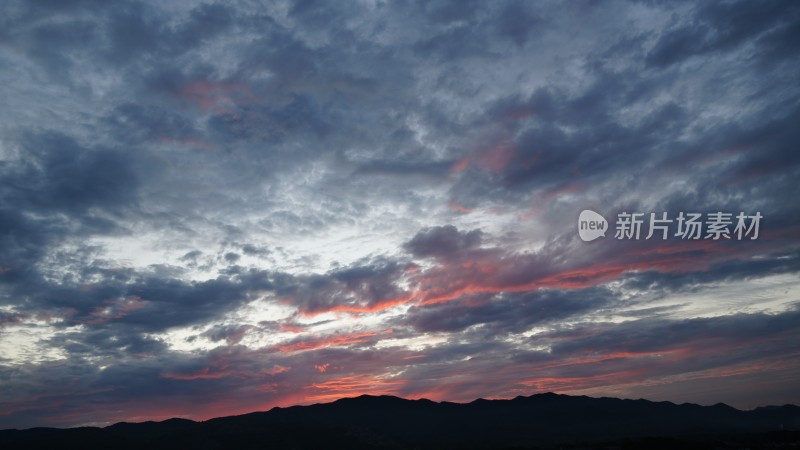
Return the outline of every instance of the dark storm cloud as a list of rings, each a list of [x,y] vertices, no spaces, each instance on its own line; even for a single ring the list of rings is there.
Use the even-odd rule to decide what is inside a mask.
[[[456,302],[428,307],[412,307],[400,323],[413,326],[419,332],[457,332],[474,325],[484,325],[481,332],[491,336],[499,336],[511,333],[523,332],[538,324],[549,323],[604,308],[614,299],[613,293],[603,288],[590,288],[570,291],[546,290],[520,294],[510,293],[472,301]]]
[[[680,320],[661,318],[640,319],[619,324],[601,323],[566,325],[560,330],[536,334],[528,339],[533,346],[546,346],[549,350],[528,350],[502,340],[504,335],[495,336],[488,333],[468,344],[463,339],[426,351],[426,363],[409,367],[404,375],[410,379],[403,392],[424,391],[445,392],[457,397],[459,391],[465,390],[464,399],[474,398],[476,393],[490,391],[496,395],[507,397],[535,386],[542,390],[561,389],[562,378],[586,389],[611,383],[636,383],[651,377],[667,377],[679,374],[696,374],[684,378],[688,389],[702,386],[717,373],[742,377],[762,364],[763,375],[777,373],[792,365],[793,356],[787,344],[797,342],[799,336],[791,326],[797,315],[794,310],[779,315],[745,314],[722,317]],[[500,388],[517,384],[520,390]],[[736,389],[725,385],[724,390]]]
[[[186,396],[199,394],[207,386],[162,379],[161,375],[167,362],[173,365],[186,364],[181,355],[173,354],[168,358],[132,359],[120,364],[114,364],[103,371],[79,358],[36,366],[28,365],[12,371],[3,370],[2,375],[5,379],[16,381],[19,387],[21,379],[35,380],[38,387],[28,384],[16,392],[3,392],[6,406],[19,406],[5,418],[10,425],[22,426],[34,419],[53,426],[62,426],[74,422],[89,423],[93,420],[88,410],[102,411],[105,416],[121,418],[114,411],[122,403],[136,398],[138,405],[129,404],[135,415],[159,414],[153,407],[156,397],[177,407],[178,400]],[[28,400],[38,392],[47,392],[47,397],[35,403]],[[70,384],[68,391],[53,388]],[[167,415],[174,415],[174,409],[168,408]]]
[[[531,338],[532,343],[549,343],[550,351],[544,355],[540,352],[515,352],[514,360],[547,366],[547,362],[564,362],[553,366],[563,376],[589,377],[608,373],[637,371],[664,376],[719,368],[722,373],[725,367],[738,365],[744,368],[757,364],[761,360],[786,364],[792,357],[786,345],[797,341],[798,337],[791,324],[796,318],[796,310],[777,315],[755,314],[742,314],[722,317],[679,320],[657,319],[643,319],[617,324],[595,324],[590,327],[578,326]],[[603,364],[593,364],[601,360]]]
[[[672,292],[695,288],[709,284],[754,279],[769,275],[790,274],[800,272],[800,257],[795,254],[789,254],[782,252],[778,252],[766,258],[752,259],[735,259],[718,262],[704,271],[678,272],[668,273],[653,271],[640,272],[626,275],[623,279],[625,286],[639,290]]]
[[[263,256],[269,254],[270,250],[268,248],[258,247],[252,244],[244,244],[242,247],[242,252],[247,255],[252,256]]]
[[[778,171],[782,177],[795,175],[800,168],[800,159],[792,147],[800,135],[796,128],[788,125],[800,121],[800,108],[785,105],[791,110],[784,116],[779,116],[772,120],[765,123],[755,124],[728,136],[725,143],[728,148],[740,148],[744,149],[759,148],[758,152],[748,152],[722,174],[724,180],[728,185],[743,184],[747,187],[751,187],[754,182],[773,175]]]
[[[415,176],[430,177],[440,179],[443,175],[447,173],[452,163],[448,162],[433,162],[428,161],[414,162],[379,161],[365,164],[357,169],[354,173],[356,175],[372,175],[385,177],[390,176],[402,177],[404,180]]]
[[[121,355],[138,357],[158,355],[166,351],[166,345],[159,340],[148,338],[137,332],[123,327],[107,327],[105,328],[96,328],[82,332],[70,332],[64,333],[55,338],[51,339],[50,343],[64,350],[73,358],[87,357],[92,358],[108,358],[115,359]]]
[[[203,254],[203,252],[199,250],[195,250],[188,252],[183,256],[182,255],[181,260],[192,262],[194,261]]]
[[[186,283],[175,280],[154,278],[129,287],[128,292],[140,298],[148,304],[119,320],[136,324],[147,329],[162,330],[175,325],[196,323],[216,317],[222,312],[231,310],[248,299],[248,292],[260,289],[267,289],[272,286],[266,274],[247,274],[242,281],[221,278],[197,283]]]
[[[117,106],[114,110],[105,120],[109,127],[111,133],[119,139],[135,145],[142,142],[155,141],[165,138],[169,138],[178,140],[191,138],[197,135],[192,123],[188,118],[153,105],[143,105],[130,102]]]
[[[648,97],[657,95],[656,86],[648,80],[637,80],[633,72],[625,73],[605,73],[585,92],[575,98],[565,91],[548,88],[537,90],[527,102],[521,103],[512,99],[511,104],[494,106],[499,116],[504,116],[532,110],[534,127],[529,127],[510,143],[508,161],[498,166],[494,174],[463,176],[453,188],[454,197],[469,205],[484,196],[500,200],[515,201],[527,193],[566,186],[570,183],[583,183],[586,187],[599,184],[618,174],[637,176],[658,169],[651,164],[662,158],[665,152],[674,152],[675,143],[670,138],[675,132],[689,125],[691,118],[678,104],[669,103],[649,111],[633,124],[624,126],[610,113],[619,110],[632,101],[630,95],[643,96],[639,90],[644,89]],[[513,130],[518,127],[515,119],[507,126]],[[489,183],[488,187],[472,187],[476,183]]]
[[[26,317],[25,315],[16,313],[2,312],[4,313],[0,313],[0,328],[8,325],[13,324],[21,323]]]
[[[641,96],[650,97],[658,94],[661,87],[649,80],[639,79],[632,71],[620,73],[600,73],[598,79],[584,92],[577,96],[570,95],[567,91],[548,88],[537,90],[525,103],[498,104],[495,109],[500,116],[532,110],[535,126],[521,134],[514,142],[514,153],[507,166],[502,168],[498,181],[509,184],[514,189],[529,190],[567,180],[600,181],[615,173],[628,173],[653,169],[642,164],[661,155],[676,144],[668,139],[678,129],[687,126],[690,118],[678,104],[671,103],[655,108],[638,118],[637,123],[627,126],[620,124],[614,113]],[[564,131],[565,127],[574,128],[574,131]]]
[[[531,34],[537,33],[541,33],[541,29],[544,25],[544,21],[540,18],[528,8],[529,4],[522,2],[509,2],[502,10],[498,19],[497,28],[500,35],[510,38],[513,42],[519,46],[523,46]]]
[[[598,286],[610,278],[620,281],[623,288],[660,297],[693,292],[708,286],[732,281],[755,280],[767,276],[796,273],[800,269],[797,259],[792,253],[767,241],[752,241],[752,245],[744,246],[739,242],[707,244],[677,241],[610,242],[592,247],[591,251],[582,246],[585,255],[563,259],[556,256],[574,250],[553,245],[538,253],[519,253],[496,248],[474,249],[479,241],[473,235],[478,230],[468,233],[460,232],[452,226],[421,230],[406,246],[417,257],[436,256],[442,264],[419,273],[422,306],[413,306],[398,324],[409,325],[422,332],[441,331],[460,331],[475,325],[483,325],[482,331],[489,335],[523,332],[526,327],[577,317],[613,311],[624,304],[617,298],[619,294]]]
[[[454,27],[447,31],[433,36],[425,40],[416,43],[414,47],[415,53],[424,58],[434,58],[442,61],[446,61],[468,57],[486,57],[492,55],[490,51],[485,47],[482,35],[470,26],[465,24],[465,25]]]
[[[236,263],[241,257],[242,256],[238,254],[233,252],[229,252],[224,255],[224,257],[225,261],[229,263]]]
[[[480,246],[482,232],[479,230],[472,230],[468,232],[461,232],[455,227],[450,225],[428,228],[420,231],[404,246],[413,256],[421,258],[432,257],[446,259],[462,257],[468,251]]]
[[[215,116],[210,120],[209,127],[226,139],[263,141],[273,143],[279,143],[284,141],[288,138],[306,134],[320,138],[324,138],[331,127],[326,118],[330,116],[315,99],[307,96],[296,95],[284,103],[270,107],[254,107],[244,106],[235,114],[222,114]]]
[[[785,28],[794,26],[800,17],[800,8],[791,2],[763,2],[713,2],[700,5],[689,23],[683,23],[661,35],[653,48],[648,54],[646,60],[647,64],[660,67],[681,62],[690,58],[709,53],[730,51],[749,41],[761,44],[760,52],[770,53],[774,51],[768,39],[764,40],[756,39],[766,34],[789,31]],[[778,45],[787,42],[784,37]]]
[[[18,142],[25,151],[24,157],[15,163],[6,163],[1,166],[2,180],[0,187],[0,222],[4,223],[0,231],[0,265],[7,270],[1,280],[10,281],[29,276],[35,277],[34,267],[51,246],[57,245],[67,236],[83,237],[125,232],[125,227],[119,221],[129,209],[135,209],[138,201],[139,180],[133,162],[127,154],[111,149],[85,147],[70,137],[59,133],[44,133],[26,132]]]
[[[350,266],[333,270],[327,273],[294,277],[290,283],[277,290],[280,295],[290,296],[292,304],[308,315],[327,311],[368,312],[380,309],[388,304],[394,304],[410,294],[400,287],[398,282],[409,265],[394,259],[379,258],[375,260],[360,261]]]
[[[615,183],[621,191],[641,188],[638,180],[675,173],[692,174],[686,164],[701,155],[707,161],[728,161],[733,148],[742,152],[732,166],[703,167],[705,175],[695,177],[701,183],[712,183],[707,173],[714,172],[726,179],[732,196],[746,192],[750,185],[764,182],[770,170],[794,171],[794,157],[787,154],[795,128],[785,124],[795,121],[797,107],[780,95],[788,89],[796,91],[783,64],[790,64],[785,60],[774,61],[774,73],[766,76],[764,63],[743,55],[736,63],[720,62],[714,84],[700,81],[708,87],[699,100],[706,104],[714,103],[713,97],[738,90],[757,103],[756,109],[730,121],[708,124],[698,120],[698,112],[677,95],[691,77],[706,77],[698,69],[681,75],[671,70],[658,71],[644,70],[635,58],[644,36],[621,38],[615,60],[597,58],[586,64],[594,80],[584,89],[546,87],[537,89],[525,101],[516,96],[498,101],[481,120],[499,120],[501,126],[515,133],[508,162],[493,173],[472,171],[453,187],[453,196],[459,203],[471,207],[479,204],[481,196],[497,201],[515,201],[531,191],[543,194],[569,185],[565,180],[580,184],[586,189],[627,175],[634,178]],[[697,20],[713,22],[715,42],[712,47],[739,48],[743,42],[753,42],[765,30],[789,28],[797,9],[787,3],[746,4],[708,4]],[[618,112],[638,106],[642,110],[634,120],[622,120]],[[756,88],[741,90],[733,85],[738,77],[749,78]],[[696,140],[676,139],[681,133],[704,131]],[[718,195],[720,190],[703,185],[694,190],[702,194]],[[759,83],[765,76],[774,79],[774,83]],[[658,107],[651,106],[653,99],[661,97]],[[783,190],[792,189],[787,180],[782,183]],[[751,9],[755,19],[751,24],[747,17]]]
[[[72,2],[12,2],[5,6],[7,12],[5,24],[7,40],[11,45],[17,46],[35,60],[52,70],[53,75],[66,73],[75,68],[72,56],[84,56],[90,54],[118,67],[138,64],[142,58],[157,56],[165,58],[178,56],[227,30],[233,24],[235,12],[227,6],[219,4],[201,5],[191,11],[188,18],[177,25],[168,23],[165,16],[147,3],[135,1],[123,1],[110,5],[104,2],[76,1]],[[54,78],[63,81],[71,81],[62,77]]]
[[[82,216],[92,207],[115,213],[128,206],[135,206],[138,182],[131,158],[125,152],[110,150],[85,148],[70,137],[55,133],[38,134],[24,137],[22,145],[30,159],[24,161],[14,173],[8,174],[9,200],[26,209],[37,209],[46,211],[63,212],[70,216]]]
[[[90,346],[100,345],[102,341],[93,337],[97,332],[99,336],[111,335],[132,340],[141,339],[144,333],[162,332],[174,327],[205,323],[254,299],[253,292],[279,289],[281,275],[241,269],[230,277],[223,276],[202,282],[181,281],[176,273],[162,272],[143,273],[131,270],[88,269],[85,277],[94,281],[84,284],[85,280],[66,277],[57,284],[38,278],[29,278],[25,284],[16,284],[9,292],[12,298],[25,300],[14,304],[21,314],[51,314],[64,320],[56,325],[61,328],[79,325],[86,325],[86,331],[71,332],[67,340]],[[107,341],[112,346],[119,346],[121,341]]]
[[[244,337],[247,332],[252,328],[248,325],[236,326],[222,326],[218,325],[218,326],[213,327],[202,335],[207,336],[212,342],[225,341],[230,345],[238,344]]]

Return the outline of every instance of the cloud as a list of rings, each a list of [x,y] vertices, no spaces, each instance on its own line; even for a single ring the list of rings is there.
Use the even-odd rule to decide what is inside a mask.
[[[472,230],[465,233],[459,232],[457,228],[451,225],[434,227],[423,230],[418,233],[404,246],[416,257],[424,258],[427,257],[435,257],[445,259],[455,258],[467,251],[475,248],[479,246],[481,242],[481,230]]]
[[[729,51],[749,41],[763,42],[755,38],[771,30],[780,29],[800,13],[794,5],[784,4],[735,2],[727,4],[702,5],[695,14],[695,19],[681,25],[661,35],[654,47],[647,56],[647,64],[658,66],[663,66],[679,62],[688,58],[708,53]],[[765,50],[770,51],[768,46]]]
[[[400,322],[412,326],[420,332],[458,332],[475,325],[483,325],[482,331],[489,335],[499,335],[523,332],[542,323],[550,323],[598,310],[607,306],[614,298],[613,293],[601,288],[587,288],[572,291],[540,290],[532,292],[477,296],[472,296],[465,300],[428,307],[411,308],[408,315]]]
[[[797,7],[789,3],[733,2],[706,4],[639,2],[544,4],[441,1],[403,3],[335,3],[292,1],[264,5],[210,3],[83,2],[4,2],[0,10],[0,158],[0,426],[75,425],[188,416],[201,419],[368,392],[451,400],[524,395],[540,390],[754,406],[771,402],[799,401],[793,386],[796,309],[798,194]],[[758,240],[614,239],[581,242],[575,230],[578,213],[590,208],[612,221],[620,212],[762,213]]]
[[[311,315],[334,311],[357,313],[368,313],[407,302],[409,293],[400,286],[400,282],[407,269],[401,262],[390,259],[379,259],[361,264],[335,270],[323,275],[312,275],[295,278],[279,292],[288,298],[291,304],[298,307],[301,313]]]

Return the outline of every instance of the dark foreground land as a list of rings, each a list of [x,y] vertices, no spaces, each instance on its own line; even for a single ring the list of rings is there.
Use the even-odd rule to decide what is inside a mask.
[[[104,428],[96,428],[0,430],[0,449],[178,449],[552,449],[556,448],[573,449],[800,449],[800,406],[763,407],[750,411],[741,411],[722,404],[711,406],[603,398],[577,397],[553,394],[540,394],[509,400],[479,400],[466,404],[367,396],[339,400],[332,403],[284,408],[199,422],[174,418],[163,422],[120,423]]]

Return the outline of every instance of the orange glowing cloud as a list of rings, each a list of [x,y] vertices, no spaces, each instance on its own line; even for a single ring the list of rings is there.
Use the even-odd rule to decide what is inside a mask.
[[[617,279],[627,272],[655,270],[662,272],[682,273],[693,270],[706,270],[714,261],[714,255],[727,253],[724,249],[718,248],[709,249],[706,244],[681,243],[679,249],[674,249],[670,246],[649,247],[643,250],[630,251],[622,255],[617,255],[615,259],[620,262],[608,261],[579,268],[569,269],[546,275],[535,274],[547,269],[530,261],[526,262],[524,257],[503,257],[495,259],[493,255],[435,267],[416,278],[417,288],[413,299],[422,305],[438,304],[455,300],[467,295],[482,294],[493,294],[505,292],[526,292],[544,288],[563,289],[580,289],[594,286]],[[508,282],[507,279],[522,278],[517,275],[521,267],[530,266],[531,276],[518,282]],[[703,250],[704,259],[695,253]]]
[[[379,336],[379,332],[360,332],[362,333],[337,334],[316,339],[304,340],[277,346],[276,350],[283,353],[313,350],[330,347],[339,347],[366,342],[374,337]],[[392,330],[389,329],[382,332],[384,334],[391,334]]]
[[[687,241],[660,245],[651,245],[617,254],[608,260],[586,266],[555,271],[533,255],[506,255],[485,249],[470,254],[467,259],[447,260],[425,270],[416,268],[403,274],[411,289],[407,295],[363,304],[341,304],[314,310],[301,309],[300,314],[304,316],[315,316],[326,312],[358,314],[375,313],[406,304],[433,305],[481,294],[497,294],[507,292],[528,292],[540,289],[583,289],[618,279],[628,272],[655,271],[667,273],[682,273],[699,270],[706,270],[722,255],[730,257],[730,249],[707,241]]]
[[[566,392],[600,386],[616,385],[627,380],[639,377],[643,375],[645,371],[639,370],[627,370],[580,377],[541,377],[522,381],[519,384],[527,388],[522,392],[530,392],[531,388],[536,391],[543,392]]]
[[[301,327],[294,324],[288,323],[282,323],[280,326],[280,331],[284,332],[295,333],[303,333],[305,330]]]
[[[334,312],[362,314],[372,313],[381,311],[410,302],[414,297],[410,295],[403,297],[381,300],[368,305],[346,304],[335,305],[324,309],[308,311],[309,310],[301,310],[300,314],[306,317],[312,317],[323,313]]]
[[[323,382],[310,385],[306,389],[316,392],[306,397],[311,401],[329,401],[338,399],[344,397],[352,397],[366,394],[371,395],[395,395],[400,387],[404,384],[403,380],[390,379],[383,377],[366,374],[358,374],[330,379]]]

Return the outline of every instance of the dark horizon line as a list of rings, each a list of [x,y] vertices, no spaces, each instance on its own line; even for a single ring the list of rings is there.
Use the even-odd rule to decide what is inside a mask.
[[[196,420],[183,417],[172,417],[162,420],[146,420],[138,422],[119,421],[104,426],[82,425],[64,427],[48,426],[36,426],[25,428],[8,428],[0,429],[0,432],[15,430],[21,431],[42,429],[57,430],[83,429],[88,428],[105,429],[120,425],[150,424],[163,423],[173,421],[187,421],[200,424],[217,420],[267,413],[278,410],[312,407],[322,405],[330,405],[343,402],[357,400],[367,401],[381,399],[395,401],[458,405],[469,405],[481,402],[509,402],[535,398],[558,397],[579,398],[601,400],[615,400],[625,402],[646,402],[652,404],[666,404],[674,406],[694,406],[704,408],[725,408],[742,412],[754,411],[766,409],[790,407],[800,408],[800,404],[786,403],[778,405],[772,404],[758,406],[748,409],[740,409],[723,402],[718,402],[712,405],[706,405],[688,402],[677,403],[669,400],[656,401],[644,398],[628,398],[604,396],[574,395],[547,391],[532,394],[527,396],[521,395],[511,398],[486,398],[480,397],[470,401],[461,402],[444,400],[438,401],[425,398],[413,399],[387,394],[362,394],[355,396],[349,396],[341,397],[331,401],[306,404],[296,404],[288,406],[275,406],[266,410],[259,410],[230,415],[219,416],[203,420]]]

